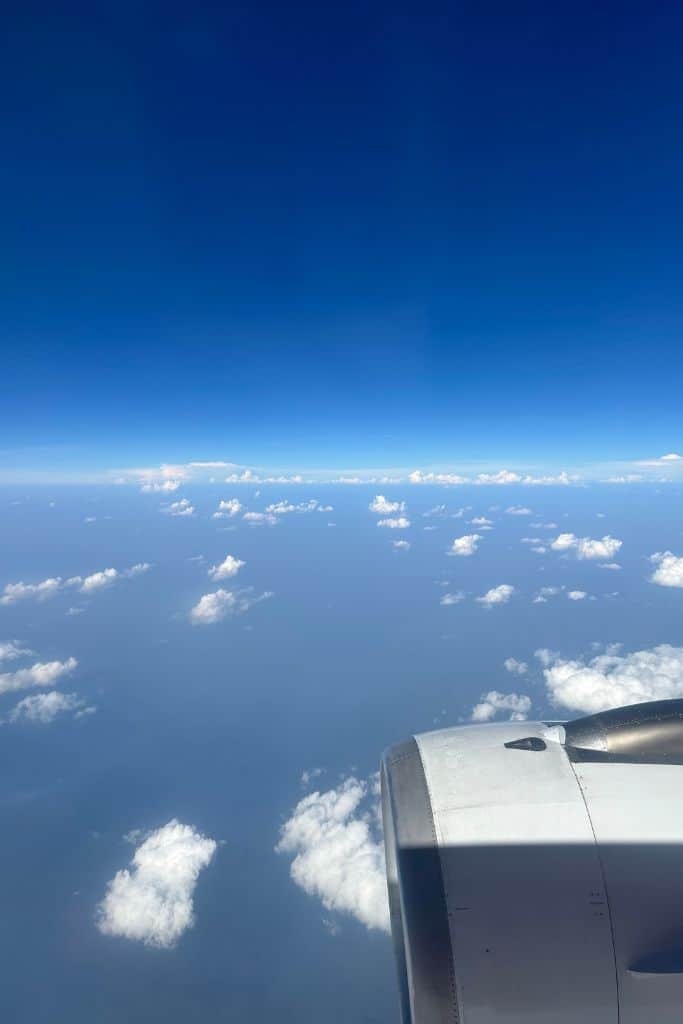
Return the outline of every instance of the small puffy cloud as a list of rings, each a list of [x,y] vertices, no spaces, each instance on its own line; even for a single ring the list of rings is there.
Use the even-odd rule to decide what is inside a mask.
[[[569,600],[576,601],[580,601],[585,599],[589,596],[586,592],[578,590],[573,590],[566,593]]]
[[[25,656],[30,656],[33,652],[27,648],[22,648],[12,641],[0,642],[0,662],[15,660],[18,658]]]
[[[439,473],[429,472],[425,473],[419,470],[415,470],[410,473],[408,477],[409,482],[413,484],[439,484],[448,486],[469,483],[468,478],[452,473]]]
[[[382,495],[377,495],[369,505],[369,510],[379,515],[388,516],[394,513],[401,513],[405,511],[406,506],[404,501],[390,501]]]
[[[444,518],[448,516],[447,508],[445,504],[441,504],[431,508],[423,513],[422,514],[423,517],[431,517]]]
[[[476,601],[486,608],[491,608],[508,602],[516,590],[512,585],[502,584],[498,586],[490,589],[482,596],[476,598]]]
[[[656,553],[649,558],[658,567],[650,578],[651,582],[658,584],[662,586],[679,588],[683,587],[683,557],[676,556],[670,551]]]
[[[522,477],[515,473],[504,469],[492,474],[490,473],[482,473],[478,475],[475,482],[480,485],[495,484],[500,484],[507,485],[522,482]]]
[[[219,580],[227,578],[234,577],[246,563],[238,558],[228,554],[222,563],[212,566],[208,571],[209,577],[214,580]]]
[[[211,863],[217,848],[216,841],[203,835],[193,827],[172,819],[163,827],[150,833],[136,850],[128,868],[120,870],[108,884],[106,894],[97,907],[96,924],[101,933],[143,942],[147,946],[163,949],[172,948],[186,930],[194,925],[193,896],[200,872]]]
[[[620,564],[613,562],[608,563],[599,563],[598,568],[614,571],[618,571],[622,568]]]
[[[349,777],[335,789],[309,794],[298,803],[289,819],[283,824],[276,849],[278,853],[293,855],[290,872],[293,881],[307,893],[319,899],[326,910],[352,915],[369,929],[389,932],[389,918],[383,845],[380,833],[376,782]]]
[[[245,512],[242,518],[246,522],[251,526],[274,525],[279,521],[276,515],[269,513],[251,511],[249,512]]]
[[[490,691],[489,693],[482,695],[481,702],[473,707],[470,716],[472,722],[480,723],[490,721],[500,712],[507,713],[510,721],[522,721],[526,720],[531,709],[531,700],[529,696],[512,693],[504,694],[497,691]]]
[[[317,511],[324,512],[329,512],[334,511],[333,506],[327,505],[322,505],[315,498],[310,500],[294,504],[290,502],[282,501],[268,505],[265,510],[265,514],[278,516],[293,513],[305,513]]]
[[[469,521],[472,525],[483,528],[487,528],[492,526],[492,521],[484,516],[478,516]]]
[[[79,575],[71,577],[65,580],[60,577],[53,577],[36,584],[27,584],[23,582],[7,584],[0,599],[0,604],[9,605],[25,599],[33,599],[42,600],[55,595],[69,588],[78,588],[82,593],[90,594],[105,588],[117,580],[123,578],[131,578],[148,571],[151,567],[149,563],[139,563],[120,572],[114,568],[107,568],[85,577]]]
[[[411,546],[409,541],[403,540],[396,540],[391,542],[394,549],[397,550],[401,550],[405,551],[410,549]]]
[[[556,586],[543,586],[538,592],[534,598],[532,603],[547,603],[548,598],[556,596],[560,593],[563,588]]]
[[[59,592],[65,582],[59,577],[50,577],[36,584],[28,584],[21,581],[14,583],[10,583],[5,586],[0,600],[0,604],[7,605],[29,598],[43,600],[50,597]]]
[[[189,613],[190,622],[194,625],[208,625],[217,623],[230,615],[244,613],[255,604],[272,596],[272,592],[266,591],[258,597],[254,598],[247,594],[230,592],[221,588],[216,591],[203,595]]]
[[[614,647],[587,661],[582,659],[566,660],[553,651],[539,650],[536,655],[544,666],[544,674],[549,698],[553,704],[571,711],[596,713],[610,708],[655,700],[683,697],[683,647],[660,645],[651,649],[636,651],[628,655],[619,655]]]
[[[528,516],[533,515],[533,510],[523,506],[516,506],[515,505],[508,507],[504,512],[509,515],[522,516]]]
[[[21,700],[11,711],[9,717],[11,722],[23,720],[33,723],[50,724],[58,715],[73,711],[76,717],[81,717],[94,713],[95,708],[89,705],[75,693],[65,694],[55,690],[45,693],[29,696]]]
[[[676,462],[683,461],[683,457],[679,454],[675,453],[669,453],[660,457],[660,461],[665,462]]]
[[[148,481],[142,484],[141,491],[148,493],[167,493],[176,491],[181,485],[181,480],[168,478],[162,481]]]
[[[82,579],[78,577],[72,578],[74,582],[78,579],[79,590],[84,593],[91,593],[94,591],[102,589],[115,581],[119,575],[116,569],[111,568],[106,569],[92,574]],[[70,579],[67,583],[73,583]]]
[[[520,661],[512,657],[505,659],[503,664],[507,672],[518,675],[525,675],[528,670],[528,666],[526,662]]]
[[[477,551],[479,542],[482,538],[480,534],[475,533],[473,534],[467,534],[453,540],[451,547],[447,553],[453,556],[468,557],[472,555]]]
[[[409,519],[404,516],[398,517],[391,517],[378,520],[377,525],[379,527],[394,529],[406,529],[410,527],[411,523]]]
[[[571,533],[562,533],[550,543],[551,548],[556,551],[564,551],[575,550],[578,559],[610,559],[617,553],[622,546],[622,541],[607,535],[600,539],[580,538]]]
[[[461,591],[455,592],[448,592],[443,595],[439,603],[443,606],[451,606],[462,602],[465,598],[465,593]]]
[[[218,509],[213,513],[212,518],[232,518],[238,515],[243,508],[242,504],[236,497],[228,500],[221,500],[219,503]]]
[[[195,515],[195,509],[187,498],[183,498],[166,506],[165,511],[170,515],[174,517],[191,517]]]
[[[53,685],[59,678],[72,672],[77,666],[77,661],[73,656],[64,661],[37,662],[30,666],[12,671],[0,673],[0,694],[12,691],[30,688],[34,686],[45,687]]]

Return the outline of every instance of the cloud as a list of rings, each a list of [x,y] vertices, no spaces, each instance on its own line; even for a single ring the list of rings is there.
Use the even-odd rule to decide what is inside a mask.
[[[478,543],[483,539],[480,534],[474,533],[475,534],[464,535],[453,540],[451,547],[447,554],[454,556],[468,557],[474,554],[478,549]]]
[[[563,588],[556,586],[545,586],[540,588],[537,594],[533,599],[533,603],[546,603],[548,598],[556,596],[560,593]]]
[[[31,650],[19,647],[16,643],[12,641],[0,642],[0,662],[12,660],[25,656],[29,656],[34,653]]]
[[[335,510],[332,505],[323,506],[315,498],[310,500],[295,504],[282,501],[268,505],[265,510],[265,515],[273,515],[277,516],[292,513],[306,513],[315,511],[326,512],[331,512]]]
[[[294,882],[307,893],[319,899],[326,910],[352,915],[369,929],[389,932],[389,919],[383,845],[380,834],[376,782],[349,777],[335,789],[309,794],[298,803],[291,816],[281,827],[276,852],[293,855],[290,874]]]
[[[528,670],[528,666],[526,662],[520,661],[512,657],[505,659],[504,664],[506,671],[520,676],[526,674]]]
[[[504,694],[497,691],[490,691],[489,693],[482,695],[481,702],[473,707],[470,716],[472,722],[488,722],[500,712],[510,712],[509,721],[522,721],[526,720],[531,709],[531,699],[527,696],[514,693]]]
[[[72,672],[77,666],[78,662],[73,656],[64,661],[37,662],[30,666],[10,672],[0,673],[0,694],[23,689],[27,689],[34,686],[44,687],[52,685],[61,677]]]
[[[218,510],[213,513],[212,518],[231,518],[237,516],[243,508],[242,504],[236,497],[228,500],[221,500],[219,503]]]
[[[576,601],[580,601],[585,599],[589,596],[586,592],[578,590],[573,590],[566,593],[569,600]]]
[[[382,495],[376,495],[369,505],[369,510],[379,515],[390,515],[393,513],[401,513],[405,511],[406,505],[404,501],[390,501]]]
[[[607,535],[600,539],[580,538],[571,533],[562,533],[550,543],[551,548],[556,551],[564,551],[575,550],[578,559],[609,559],[615,555],[622,546],[622,541]]]
[[[49,724],[59,715],[68,712],[75,711],[75,718],[94,713],[96,709],[89,705],[75,693],[64,694],[54,690],[45,693],[29,696],[19,701],[11,711],[9,717],[11,722],[15,722],[22,719],[33,723]]]
[[[623,656],[616,653],[614,647],[588,661],[562,659],[557,653],[542,649],[535,653],[545,667],[544,674],[549,698],[554,705],[573,711],[595,713],[611,708],[654,700],[683,697],[683,647],[660,645],[648,650],[642,650]]]
[[[411,546],[409,541],[403,540],[396,540],[391,542],[394,549],[397,550],[409,550]]]
[[[484,516],[479,516],[470,520],[471,524],[478,527],[489,527],[492,525],[492,521]]]
[[[142,492],[153,493],[163,492],[167,493],[176,491],[181,485],[182,481],[178,479],[168,479],[161,481],[150,481],[142,484],[141,489]]]
[[[649,560],[658,566],[650,578],[651,582],[658,584],[662,586],[679,588],[683,587],[683,557],[678,557],[669,551],[654,553]]]
[[[251,526],[274,525],[278,522],[278,518],[274,514],[252,511],[254,512],[245,512],[242,518]]]
[[[621,570],[621,565],[614,562],[608,563],[599,563],[598,568],[615,571]]]
[[[410,520],[404,516],[389,518],[379,519],[376,526],[392,529],[408,529],[411,525]]]
[[[486,608],[491,608],[497,605],[507,603],[515,591],[514,586],[503,584],[489,590],[482,596],[475,599]]]
[[[448,516],[446,504],[440,504],[422,513],[422,517],[431,517],[444,518]],[[464,510],[460,510],[462,516]]]
[[[419,470],[413,470],[408,477],[408,481],[413,484],[434,484],[453,485],[464,484],[469,482],[468,478],[452,473],[436,473],[432,472],[424,473]]]
[[[216,591],[203,595],[195,606],[190,610],[189,617],[193,625],[204,625],[215,624],[230,615],[244,613],[255,604],[272,597],[272,592],[267,591],[255,598],[243,593],[235,593],[221,588]]]
[[[128,868],[119,871],[107,885],[107,891],[96,912],[96,924],[101,933],[142,942],[148,946],[164,949],[172,948],[184,932],[194,925],[193,895],[200,872],[211,863],[217,848],[216,841],[203,835],[193,827],[172,819],[163,827],[150,833],[136,850]]]
[[[62,588],[64,581],[59,577],[50,577],[36,584],[27,584],[22,581],[7,584],[0,599],[0,604],[8,605],[27,598],[35,598],[39,600],[43,600],[54,595]]]
[[[513,505],[509,507],[504,512],[509,515],[522,516],[528,516],[533,515],[533,510],[526,507]]]
[[[449,592],[443,595],[439,603],[443,606],[451,606],[462,602],[465,598],[465,593],[461,591]]]
[[[22,581],[6,585],[0,598],[0,604],[5,605],[13,604],[21,600],[30,599],[43,600],[53,596],[69,588],[77,588],[80,592],[88,594],[105,588],[118,579],[135,577],[151,569],[150,563],[138,563],[133,566],[120,572],[113,568],[107,568],[85,577],[79,575],[71,577],[65,580],[60,577],[52,577],[35,584],[27,584]]]
[[[208,573],[209,577],[214,580],[219,580],[227,578],[234,577],[246,563],[243,561],[231,555],[227,555],[222,563],[213,566],[209,568]]]
[[[187,498],[183,498],[167,506],[164,510],[170,515],[174,517],[191,517],[195,515],[195,509]]]

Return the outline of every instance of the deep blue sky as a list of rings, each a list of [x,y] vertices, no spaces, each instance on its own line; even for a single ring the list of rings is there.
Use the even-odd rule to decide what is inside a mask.
[[[675,448],[680,429],[681,322],[682,13],[673,3],[625,4],[289,5],[256,3],[218,8],[203,4],[27,5],[6,18],[0,56],[3,104],[2,213],[2,458],[13,466],[78,468],[217,457],[275,465],[396,465],[465,459],[537,460],[546,464],[655,455]]]

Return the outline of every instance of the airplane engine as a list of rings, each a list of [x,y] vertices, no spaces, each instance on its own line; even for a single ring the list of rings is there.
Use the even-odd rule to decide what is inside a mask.
[[[679,1024],[683,1019],[683,699],[633,705],[567,722],[515,722],[457,727],[419,735],[390,749],[381,760],[382,800],[392,933],[397,964],[403,1024]]]

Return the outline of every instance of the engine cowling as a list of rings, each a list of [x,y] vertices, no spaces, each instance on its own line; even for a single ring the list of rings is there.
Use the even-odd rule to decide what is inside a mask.
[[[419,735],[387,751],[382,761],[382,799],[391,921],[398,973],[403,1024],[577,1024],[679,1024],[683,1016],[683,700],[639,704],[566,723],[524,722],[465,726]]]

